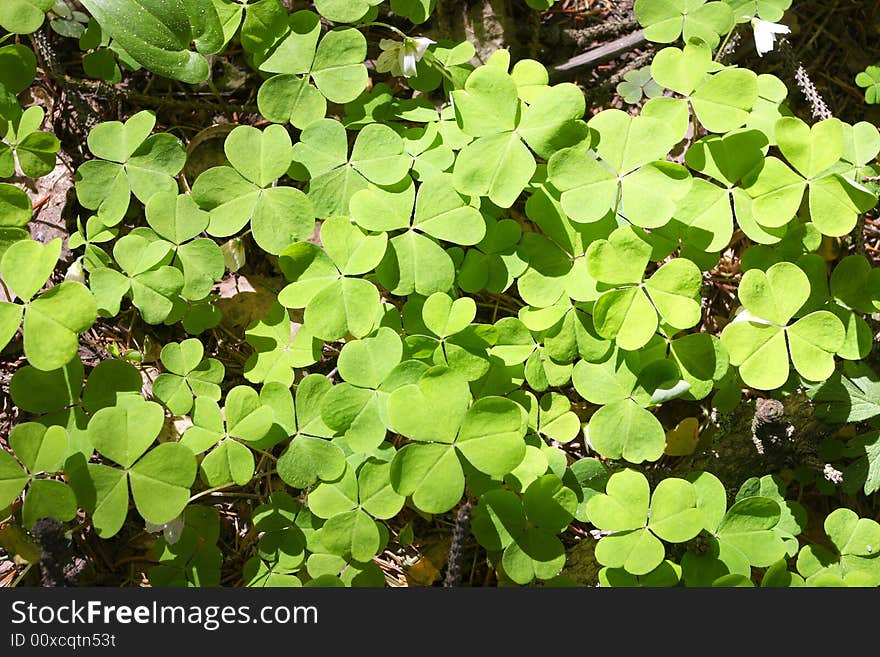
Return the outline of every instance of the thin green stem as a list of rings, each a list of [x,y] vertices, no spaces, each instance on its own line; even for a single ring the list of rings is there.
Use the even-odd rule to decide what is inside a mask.
[[[202,491],[198,494],[194,495],[189,499],[189,503],[218,491],[235,486],[237,484],[231,483],[218,486]]]
[[[382,22],[376,21],[360,24],[358,27],[369,27],[373,26],[382,27],[390,30],[396,33],[402,38],[407,38],[407,35],[398,28],[392,25]]]
[[[28,573],[32,567],[34,563],[28,563],[24,570],[20,573],[13,583],[12,582],[11,588],[15,588],[24,578]]]
[[[733,34],[736,29],[735,25],[727,34],[724,39],[712,60],[717,62],[724,51],[729,41]]]
[[[434,55],[434,54],[426,50],[423,56],[423,59],[439,72],[452,84],[453,89],[459,89],[460,87],[459,83],[454,79],[446,68]]]

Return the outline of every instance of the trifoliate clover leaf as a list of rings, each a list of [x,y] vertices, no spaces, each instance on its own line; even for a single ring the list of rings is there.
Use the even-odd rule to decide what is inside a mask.
[[[588,125],[599,133],[599,142],[594,155],[584,144],[560,151],[551,157],[548,166],[549,181],[562,192],[561,201],[566,214],[576,221],[593,222],[614,211],[639,226],[656,227],[664,225],[672,216],[676,202],[686,194],[690,186],[690,175],[679,165],[664,160],[676,141],[676,136],[669,126],[658,120],[646,117],[633,117],[619,110],[604,110],[589,120]]]
[[[96,158],[83,163],[76,171],[76,191],[79,202],[88,209],[94,210],[105,226],[115,226],[127,212],[132,193],[142,203],[146,204],[156,192],[175,192],[177,187],[174,177],[182,170],[186,155],[180,140],[167,132],[149,136],[157,119],[152,112],[144,110],[132,116],[125,122],[113,121],[100,124],[91,130],[88,139],[89,149]]]
[[[10,177],[15,174],[14,156],[17,157],[22,173],[30,178],[37,178],[46,175],[55,168],[56,154],[60,147],[59,139],[52,133],[39,131],[45,112],[40,106],[31,106],[9,124],[4,137],[5,143],[0,142],[0,177]]]
[[[859,214],[871,208],[876,203],[877,197],[862,186],[836,172],[833,168],[843,156],[843,133],[841,121],[828,118],[810,127],[798,118],[782,117],[776,122],[775,134],[779,149],[796,171],[792,170],[779,159],[768,157],[763,166],[744,180],[744,188],[754,200],[752,208],[755,220],[760,224],[771,228],[783,226],[793,218],[800,207],[805,189],[808,190],[808,199],[811,219],[822,233],[831,236],[841,236],[852,230]]]
[[[529,182],[536,169],[535,159],[530,149],[543,158],[548,158],[556,151],[581,141],[587,132],[582,119],[585,109],[583,97],[573,84],[563,83],[547,88],[545,93],[537,94],[523,109],[519,97],[516,79],[498,66],[486,65],[475,70],[468,78],[464,89],[452,92],[457,121],[461,128],[476,139],[461,150],[453,171],[455,188],[463,194],[489,197],[491,201],[501,207],[510,207]]]
[[[193,425],[184,432],[180,442],[195,455],[211,450],[201,461],[199,468],[202,478],[209,487],[231,484],[246,485],[253,477],[255,465],[253,453],[249,447],[241,442],[258,443],[270,432],[276,419],[273,408],[249,386],[235,386],[227,395],[225,407],[225,418],[216,401],[207,397],[196,397],[192,413]]]
[[[587,269],[593,278],[613,288],[601,293],[593,309],[593,315],[596,331],[602,337],[615,340],[620,348],[634,350],[646,345],[658,328],[660,320],[677,329],[690,328],[700,321],[701,313],[699,300],[702,277],[698,267],[689,260],[678,258],[665,263],[645,283],[641,281],[650,253],[650,247],[633,227],[618,228],[607,240],[599,240],[590,245],[586,255]]]
[[[302,130],[313,122],[324,118],[328,101],[342,104],[355,100],[365,88],[368,80],[367,70],[364,62],[367,52],[367,42],[359,30],[348,28],[333,29],[320,38],[321,28],[319,17],[311,11],[302,10],[291,14],[288,19],[289,28],[285,35],[258,59],[259,70],[279,74],[271,77],[262,85],[258,93],[257,100],[261,113],[272,122],[289,123]]]
[[[679,231],[683,248],[711,253],[718,252],[727,246],[733,234],[734,226],[734,208],[741,207],[736,202],[739,189],[735,185],[746,174],[763,163],[763,149],[767,144],[767,137],[757,130],[734,130],[722,136],[712,135],[705,137],[691,145],[686,154],[686,161],[691,168],[707,175],[721,183],[722,187],[707,180],[698,178],[694,179],[687,196],[679,202],[669,228]]]
[[[379,185],[386,186],[395,185],[404,180],[413,162],[405,153],[402,138],[388,126],[380,124],[369,124],[359,132],[349,155],[346,131],[342,124],[332,119],[323,119],[309,124],[303,131],[299,142],[293,146],[293,167],[290,174],[309,181],[308,196],[314,206],[316,215],[320,218],[349,215],[349,202],[357,191]]]
[[[184,286],[184,275],[180,270],[170,265],[174,256],[174,245],[160,238],[148,228],[138,228],[118,240],[113,247],[114,258],[124,273],[108,267],[98,267],[89,273],[89,284],[101,315],[114,316],[118,314],[123,297],[129,295],[146,323],[155,324],[165,321],[174,310],[176,301]]]
[[[66,281],[33,298],[43,286],[54,268],[60,253],[61,239],[57,238],[46,245],[30,240],[17,241],[8,248],[0,261],[0,277],[25,304],[0,301],[0,346],[5,346],[17,332],[23,316],[24,353],[30,364],[41,370],[53,370],[61,368],[75,357],[78,349],[78,335],[93,325],[97,315],[96,303],[85,286],[78,282]]]
[[[295,488],[307,488],[319,480],[334,481],[342,475],[346,467],[345,455],[338,446],[326,440],[334,435],[334,431],[324,424],[321,413],[325,397],[334,386],[328,379],[320,374],[309,374],[297,386],[295,401],[296,405],[296,424],[292,439],[279,458],[277,466],[279,475],[284,482]]]
[[[596,548],[596,558],[603,565],[615,568],[623,568],[633,575],[644,575],[658,566],[665,556],[665,548],[661,540],[672,543],[686,542],[702,531],[704,522],[703,514],[697,506],[697,493],[692,483],[682,479],[670,477],[660,482],[651,495],[648,480],[641,473],[627,469],[611,475],[602,494],[592,496],[587,503],[586,511],[591,523],[598,528],[613,533],[602,538]]]
[[[224,149],[231,166],[214,167],[202,173],[193,184],[193,198],[201,208],[210,212],[210,220],[206,232],[217,237],[227,237],[237,233],[249,224],[254,239],[258,246],[269,253],[278,255],[290,244],[304,240],[311,236],[314,224],[314,208],[304,193],[292,187],[274,185],[278,178],[285,174],[294,155],[288,132],[282,126],[272,125],[261,131],[250,126],[239,126],[230,132],[224,144]]]
[[[395,295],[407,295],[413,292],[428,296],[436,292],[447,292],[455,279],[455,267],[449,255],[435,240],[441,240],[464,245],[471,245],[480,242],[486,234],[486,224],[478,209],[468,204],[467,200],[453,188],[453,175],[446,173],[438,173],[421,183],[417,193],[411,180],[399,191],[371,189],[356,192],[351,200],[351,213],[358,225],[370,231],[386,231],[407,230],[390,238],[385,258],[377,266],[378,281]]]
[[[79,465],[69,473],[79,501],[92,515],[92,520],[99,535],[108,537],[116,534],[122,526],[128,511],[129,481],[136,506],[144,519],[155,524],[163,524],[178,516],[187,504],[197,468],[195,457],[189,449],[178,443],[163,443],[148,452],[162,428],[164,417],[161,406],[136,396],[122,398],[116,406],[101,409],[91,417],[88,428],[89,438],[101,454],[121,467],[92,463]]]
[[[302,325],[297,326],[291,321],[287,309],[275,301],[265,316],[252,322],[245,330],[246,341],[253,347],[254,351],[247,359],[244,366],[244,377],[252,383],[278,382],[290,386],[294,379],[294,368],[311,365],[320,359],[322,342],[313,335]]]
[[[205,397],[218,401],[221,396],[220,384],[223,380],[225,369],[221,362],[213,358],[203,359],[204,347],[201,341],[195,338],[191,338],[179,343],[168,343],[162,349],[160,358],[167,371],[158,375],[153,383],[153,395],[166,406],[173,415],[183,415],[189,412],[192,407],[194,397]]]
[[[730,355],[730,363],[738,367],[740,375],[747,385],[766,390],[780,387],[787,380],[789,371],[789,353],[796,371],[807,380],[816,381],[827,379],[834,371],[834,355],[843,344],[845,337],[845,327],[834,314],[824,310],[814,311],[788,325],[809,297],[809,280],[802,270],[792,263],[782,262],[771,266],[766,273],[758,269],[751,269],[744,275],[739,290],[740,298],[750,314],[725,326],[721,336],[722,344]]]
[[[524,436],[527,424],[525,413],[515,402],[499,397],[488,397],[478,400],[468,409],[470,393],[464,379],[446,367],[435,367],[426,371],[416,383],[403,386],[392,393],[388,401],[388,416],[393,429],[416,442],[406,446],[397,453],[392,462],[392,486],[401,495],[410,496],[417,507],[428,513],[440,513],[453,507],[463,494],[465,480],[462,458],[479,471],[498,478],[518,465],[525,453]],[[447,420],[440,426],[433,420],[441,411]]]
[[[623,80],[616,87],[617,92],[627,104],[637,104],[643,97],[650,98],[655,98],[661,96],[663,88],[652,79],[650,72],[650,67],[644,67],[629,71],[623,75]]]
[[[665,433],[658,419],[644,407],[655,404],[654,397],[657,390],[677,382],[680,376],[672,363],[667,360],[662,375],[640,381],[640,366],[636,353],[628,355],[618,350],[602,363],[592,363],[582,360],[576,364],[572,373],[572,383],[579,394],[589,402],[603,405],[591,418],[588,427],[588,437],[594,449],[607,458],[623,458],[633,463],[658,460],[665,447]],[[645,367],[646,376],[650,371]]]
[[[22,471],[9,454],[4,453],[0,461],[0,501],[7,504],[25,490],[22,512],[22,520],[25,527],[30,528],[39,518],[50,517],[63,521],[71,520],[76,515],[77,505],[74,493],[66,483],[51,478],[61,470],[68,451],[68,435],[63,426],[46,426],[37,422],[25,422],[15,426],[9,434],[9,447],[27,471]]]
[[[689,554],[685,575],[688,585],[707,585],[718,577],[729,573],[749,577],[752,567],[768,567],[786,555],[786,546],[781,535],[776,529],[782,515],[782,508],[776,497],[750,496],[738,500],[728,510],[725,488],[721,481],[711,473],[699,471],[687,476],[697,491],[697,505],[702,511],[705,522],[704,528],[710,535],[708,552],[702,555]]]
[[[344,217],[334,217],[323,222],[321,232],[323,243],[333,245],[325,251],[311,243],[303,242],[291,245],[281,253],[280,265],[290,283],[279,294],[279,302],[287,308],[304,308],[304,327],[316,337],[323,340],[336,340],[350,334],[360,338],[371,332],[378,318],[379,293],[374,284],[357,276],[373,269],[381,260],[387,244],[387,234],[370,235]]]
[[[652,76],[659,84],[686,97],[701,125],[708,131],[722,133],[741,127],[747,122],[758,97],[757,75],[750,70],[733,67],[724,68],[713,61],[711,50],[704,44],[689,43],[682,49],[672,47],[666,48],[657,53],[651,65]]]
[[[868,66],[865,70],[858,73],[855,78],[855,83],[860,87],[865,89],[864,95],[866,104],[875,104],[880,103],[880,67],[874,66]]]
[[[502,552],[500,560],[504,573],[517,584],[525,585],[536,578],[545,580],[556,576],[565,564],[565,552],[563,546],[553,534],[560,526],[565,527],[573,516],[576,499],[574,492],[563,485],[556,475],[547,475],[534,481],[526,490],[522,500],[514,492],[501,489],[491,490],[483,494],[474,510],[473,530],[478,542],[491,552]]]
[[[734,26],[734,13],[726,2],[699,0],[637,0],[634,6],[635,17],[643,27],[645,36],[648,40],[660,43],[672,43],[680,37],[687,43],[694,39],[701,41],[713,49],[718,46],[721,36],[727,34]]]
[[[797,560],[797,570],[806,580],[807,586],[818,585],[822,578],[833,577],[843,581],[843,585],[862,586],[876,586],[880,581],[880,562],[877,558],[878,551],[877,544],[880,539],[880,525],[870,518],[860,518],[852,509],[840,508],[832,512],[825,518],[824,529],[833,546],[833,551],[818,545],[807,545],[802,548]]]

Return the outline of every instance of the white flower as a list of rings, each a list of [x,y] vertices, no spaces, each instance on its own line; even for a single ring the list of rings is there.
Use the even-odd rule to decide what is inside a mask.
[[[429,45],[434,44],[436,41],[423,37],[416,37],[404,39],[404,46],[401,52],[401,66],[405,77],[411,77],[416,75],[416,63],[421,60]]]
[[[388,39],[382,39],[379,44],[382,51],[377,60],[376,65],[377,72],[390,72],[395,76],[412,77],[416,75],[416,63],[421,60],[429,46],[436,41],[423,37],[405,37],[403,41],[396,41]]]
[[[754,17],[751,22],[754,32],[754,36],[756,49],[759,56],[774,49],[776,34],[786,34],[790,33],[790,29],[784,25],[767,21]]]
[[[158,525],[149,522],[145,522],[145,531],[152,533],[162,531],[165,539],[169,545],[173,545],[180,539],[184,526],[184,521],[182,517],[178,517],[166,523]]]

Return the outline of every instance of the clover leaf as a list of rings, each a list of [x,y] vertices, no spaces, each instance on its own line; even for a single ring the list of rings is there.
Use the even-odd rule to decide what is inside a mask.
[[[535,171],[536,165],[532,151],[540,157],[549,158],[555,151],[580,141],[586,132],[582,119],[585,109],[583,95],[571,83],[561,83],[548,88],[522,107],[516,80],[498,66],[483,65],[468,76],[464,89],[453,91],[452,96],[457,120],[463,131],[476,139],[461,150],[454,166],[453,177],[455,187],[461,194],[486,196],[499,207],[510,207],[528,183]]]
[[[682,49],[671,47],[659,51],[651,64],[651,76],[661,85],[684,96],[691,108],[702,126],[708,131],[722,133],[744,126],[748,120],[758,97],[757,75],[750,70],[734,67],[724,68],[714,63],[709,47],[704,44],[689,43]]]
[[[843,155],[843,133],[841,121],[834,119],[827,119],[810,126],[795,117],[782,117],[775,124],[775,134],[779,149],[796,171],[791,169],[779,159],[772,157],[767,158],[763,167],[744,181],[744,188],[754,200],[753,209],[755,220],[763,226],[779,227],[789,222],[797,213],[806,189],[808,193],[810,217],[820,231],[830,236],[841,236],[852,230],[859,214],[876,205],[877,197],[864,187],[834,171],[833,167],[838,163]]]
[[[786,545],[776,528],[782,516],[782,509],[776,498],[753,495],[741,498],[728,508],[725,487],[718,478],[708,472],[699,471],[689,474],[687,479],[692,482],[697,492],[697,506],[702,510],[705,522],[704,528],[709,534],[707,551],[702,554],[688,553],[682,561],[686,585],[706,586],[719,577],[729,574],[750,577],[752,567],[769,567],[786,555]]]
[[[624,101],[629,104],[635,104],[639,102],[643,96],[647,98],[654,98],[662,95],[662,87],[651,78],[649,66],[644,68],[630,70],[624,74],[623,79],[616,87],[617,94],[620,94]]]
[[[335,434],[322,420],[322,409],[324,400],[334,385],[324,376],[319,374],[308,374],[297,386],[295,400],[295,424],[291,431],[292,439],[279,458],[277,465],[279,477],[291,487],[304,489],[310,487],[318,480],[331,481],[338,479],[343,473],[346,467],[345,455],[339,447],[327,440]]]
[[[393,490],[391,484],[391,463],[374,460],[368,460],[357,468],[347,466],[343,475],[335,481],[319,483],[310,493],[310,509],[319,517],[327,519],[320,531],[321,545],[332,554],[361,561],[368,561],[378,552],[383,542],[378,524],[371,516],[384,519],[392,517],[399,512],[405,501],[404,497]]]
[[[602,405],[591,417],[587,428],[589,440],[594,449],[607,458],[623,458],[632,463],[658,460],[665,449],[665,433],[659,421],[647,408],[672,397],[678,396],[689,388],[686,380],[683,385],[679,369],[673,361],[665,360],[640,362],[639,354],[617,350],[603,362],[593,363],[583,360],[576,364],[572,373],[572,383],[579,394],[589,402]]]
[[[348,218],[340,216],[325,220],[320,228],[324,250],[309,242],[302,242],[291,245],[282,252],[279,264],[290,282],[279,294],[279,302],[287,308],[304,308],[304,326],[316,337],[323,340],[336,340],[350,334],[360,338],[370,333],[378,320],[379,292],[374,284],[357,276],[374,269],[381,261],[387,245],[387,234],[371,235],[352,223]]]
[[[201,208],[210,212],[210,220],[206,232],[217,237],[227,237],[237,233],[248,224],[255,241],[264,251],[277,255],[292,243],[304,240],[311,235],[314,224],[314,211],[312,204],[303,192],[292,187],[272,185],[287,171],[293,156],[293,150],[287,130],[280,126],[268,126],[263,132],[250,126],[238,126],[228,134],[224,143],[224,150],[231,166],[213,167],[200,174],[193,186],[193,198]]]
[[[792,324],[788,324],[809,297],[809,280],[802,270],[792,263],[780,262],[770,267],[766,273],[758,269],[751,269],[744,275],[739,288],[740,299],[749,313],[740,316],[741,320],[731,322],[722,331],[721,342],[730,355],[730,363],[738,367],[740,375],[747,385],[764,390],[774,389],[784,384],[790,374],[789,357],[796,371],[807,380],[817,381],[827,379],[834,370],[834,354],[844,344],[845,330],[840,320],[829,311],[820,310],[809,313]]]
[[[737,186],[741,179],[764,162],[763,150],[769,142],[763,133],[752,129],[737,129],[722,135],[709,135],[693,143],[686,152],[686,162],[691,168],[704,174],[718,182],[721,186],[706,179],[695,178],[686,197],[682,199],[675,211],[672,224],[677,225],[683,246],[695,251],[718,252],[729,244],[734,228],[734,210],[739,211],[744,202],[745,192]],[[743,224],[744,219],[737,216]]]
[[[153,395],[166,406],[173,415],[185,415],[192,407],[194,397],[205,397],[218,401],[222,395],[219,385],[224,379],[225,369],[220,361],[213,358],[203,359],[204,347],[201,341],[195,338],[191,338],[179,343],[168,343],[162,349],[160,358],[167,371],[158,375],[153,383]]]
[[[711,48],[717,47],[721,37],[734,27],[734,13],[725,2],[700,0],[637,0],[634,6],[635,17],[643,27],[645,36],[648,40],[661,43],[670,43],[681,37],[686,43],[695,38],[704,42]]]
[[[18,117],[9,123],[4,137],[5,143],[0,142],[0,177],[11,177],[15,172],[15,158],[17,157],[22,173],[30,178],[38,178],[51,172],[55,168],[56,154],[60,147],[59,139],[50,132],[39,131],[45,112],[40,106],[31,106]]]
[[[180,443],[190,449],[195,456],[211,450],[201,461],[199,467],[202,478],[208,486],[215,487],[229,484],[246,485],[253,477],[255,466],[253,453],[246,443],[260,444],[263,439],[268,438],[277,421],[276,412],[267,395],[259,394],[250,386],[240,385],[234,387],[227,393],[223,413],[215,400],[204,396],[196,397],[192,413],[193,425],[184,432]]]
[[[105,226],[113,226],[120,222],[127,211],[132,193],[142,203],[147,203],[152,195],[158,192],[173,192],[178,189],[174,177],[182,170],[185,160],[185,152],[179,140],[169,133],[150,134],[156,122],[155,113],[145,110],[137,113],[124,122],[112,121],[99,124],[89,132],[88,143],[89,149],[96,159],[85,162],[76,170],[76,191],[79,202],[86,208],[95,211]]]
[[[385,257],[377,267],[377,275],[380,282],[394,294],[407,295],[414,291],[425,296],[448,290],[455,278],[455,267],[450,257],[436,241],[440,240],[465,245],[477,244],[486,235],[486,224],[478,209],[469,204],[466,198],[455,190],[453,175],[440,172],[421,182],[417,193],[411,180],[399,191],[369,189],[356,192],[351,199],[351,213],[356,223],[364,229],[376,231],[404,231],[391,238]]]
[[[256,99],[261,113],[272,122],[289,123],[302,130],[312,123],[325,117],[328,101],[341,104],[355,100],[367,86],[368,76],[364,62],[367,52],[367,42],[358,30],[350,28],[333,29],[320,38],[321,28],[319,16],[310,11],[302,10],[289,15],[289,31],[259,60],[259,71],[281,74],[270,77],[260,88]]]
[[[646,117],[633,117],[619,110],[604,110],[590,119],[587,125],[599,133],[599,142],[593,155],[583,144],[557,152],[548,160],[549,181],[562,192],[561,201],[566,214],[576,221],[591,222],[601,219],[610,212],[615,212],[636,225],[644,227],[660,227],[672,217],[677,201],[687,194],[691,181],[687,169],[664,159],[676,141],[676,136],[670,127],[659,120]]]
[[[546,580],[556,576],[565,565],[565,549],[554,533],[565,527],[572,520],[577,501],[574,491],[564,486],[557,475],[548,474],[535,480],[526,490],[521,498],[514,492],[502,489],[490,490],[482,495],[474,511],[473,530],[478,542],[491,552],[501,552],[499,560],[505,574],[517,584],[525,585],[536,578]]]
[[[466,298],[454,301],[443,292],[436,292],[423,302],[412,298],[404,307],[404,329],[408,334],[405,341],[408,350],[412,356],[431,364],[446,365],[455,370],[469,381],[477,380],[486,374],[491,365],[488,351],[495,342],[495,328],[472,323],[477,308]]]
[[[525,453],[524,437],[527,423],[524,410],[513,401],[499,397],[485,397],[471,404],[467,382],[458,374],[446,367],[438,366],[425,371],[417,382],[405,385],[392,392],[388,400],[388,417],[393,430],[415,441],[398,451],[392,462],[392,485],[398,493],[411,497],[416,507],[428,513],[441,513],[453,507],[463,495],[465,480],[462,459],[481,472],[498,478],[520,463]],[[440,426],[434,419],[441,414],[446,420]]]
[[[197,471],[197,463],[191,451],[180,443],[163,443],[151,449],[165,421],[161,405],[135,396],[119,398],[117,405],[100,409],[88,421],[88,434],[97,451],[109,460],[118,464],[119,468],[99,463],[83,463],[70,472],[71,482],[80,503],[91,515],[98,536],[109,537],[117,534],[126,519],[129,503],[129,486],[137,509],[144,519],[154,524],[161,525],[177,517],[189,501],[191,487]]]
[[[113,255],[122,272],[106,266],[93,269],[89,274],[89,284],[101,315],[114,316],[119,313],[121,302],[124,297],[130,296],[132,303],[140,312],[142,319],[149,324],[157,324],[166,320],[175,309],[175,303],[184,285],[184,275],[179,269],[170,265],[175,254],[174,245],[160,238],[148,228],[137,228],[118,240],[113,246]]]
[[[189,300],[196,301],[204,299],[210,294],[214,284],[221,279],[225,271],[225,263],[221,248],[211,238],[199,237],[208,227],[210,215],[198,207],[190,195],[179,195],[172,192],[160,192],[153,195],[145,206],[147,222],[160,237],[174,244],[175,254],[170,264],[183,272],[184,282],[180,295]]]
[[[62,470],[68,450],[68,434],[64,428],[56,425],[47,427],[37,422],[24,422],[15,426],[10,433],[8,443],[12,451],[25,468],[21,469],[11,455],[5,452],[0,459],[0,502],[7,506],[26,489],[22,511],[22,523],[27,528],[31,528],[38,519],[49,516],[65,522],[76,517],[77,503],[73,490],[65,482],[52,478]]]
[[[320,218],[349,214],[349,202],[357,191],[379,185],[395,185],[404,180],[411,166],[411,161],[404,151],[403,139],[389,127],[381,124],[369,124],[359,131],[349,156],[346,131],[342,124],[332,119],[322,119],[311,123],[303,130],[299,142],[293,146],[293,167],[290,174],[308,181],[308,196],[314,206],[316,216]]]
[[[407,380],[398,378],[403,369],[399,367],[403,352],[403,345],[398,333],[387,327],[380,327],[375,335],[347,343],[339,353],[338,367],[344,382],[335,386],[327,393],[322,406],[322,418],[327,427],[344,436],[349,447],[356,452],[369,453],[381,446],[388,428],[387,411],[388,396],[395,386],[403,385]],[[420,367],[411,374],[416,377],[422,372]]]
[[[593,315],[596,331],[602,337],[615,340],[621,349],[634,350],[646,345],[658,328],[660,320],[676,329],[690,328],[699,322],[701,315],[699,299],[702,278],[698,267],[687,259],[677,258],[665,263],[646,281],[642,282],[644,270],[652,250],[637,230],[623,226],[612,233],[607,240],[598,240],[589,246],[586,256],[587,269],[591,276],[611,289],[601,293],[593,309]]]
[[[291,322],[288,310],[279,303],[274,302],[264,317],[254,320],[245,330],[246,341],[253,347],[254,351],[246,360],[244,366],[244,375],[247,380],[254,383],[278,382],[290,386],[295,378],[294,368],[311,365],[320,359],[322,342],[303,326],[296,326]]]
[[[805,578],[807,586],[831,585],[842,582],[843,586],[877,586],[880,581],[880,563],[877,559],[878,550],[877,543],[880,538],[880,525],[872,519],[859,517],[853,510],[845,508],[838,508],[830,513],[824,520],[824,529],[833,546],[831,550],[818,545],[805,545],[798,554],[797,570]]]
[[[630,468],[610,475],[604,492],[591,497],[586,504],[586,511],[593,526],[612,533],[600,539],[596,547],[596,559],[605,566],[624,569],[634,575],[644,575],[655,569],[665,558],[665,547],[662,542],[684,543],[703,531],[704,515],[697,506],[697,493],[692,484],[684,479],[669,477],[662,480],[651,495],[648,480],[640,473]]]
[[[96,304],[85,286],[78,282],[66,281],[52,287],[34,298],[46,282],[54,269],[61,251],[61,239],[57,238],[45,245],[32,240],[20,240],[9,246],[0,260],[0,278],[22,301],[23,305],[5,301],[0,302],[0,348],[5,347],[15,334],[22,320],[24,353],[31,365],[42,370],[54,370],[62,367],[76,356],[78,345],[78,335],[91,327],[97,316]]]

